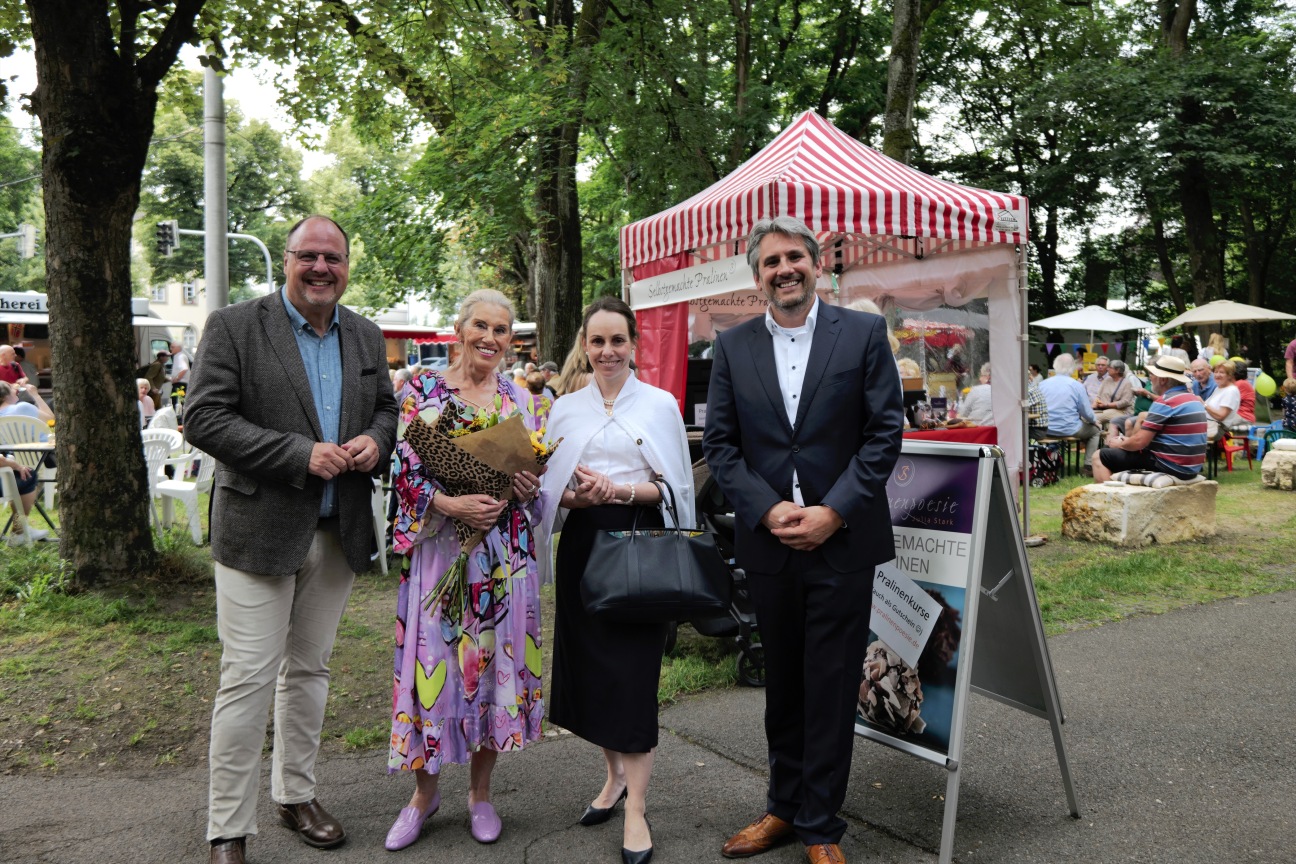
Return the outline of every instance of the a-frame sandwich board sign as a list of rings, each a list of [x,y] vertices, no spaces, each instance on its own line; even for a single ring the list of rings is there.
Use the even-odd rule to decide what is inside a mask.
[[[896,559],[875,569],[869,638],[856,715],[856,733],[948,769],[940,852],[941,864],[952,860],[968,693],[974,691],[1049,721],[1071,815],[1080,816],[1062,734],[1063,714],[1002,450],[992,446],[907,440],[887,485],[895,542]]]

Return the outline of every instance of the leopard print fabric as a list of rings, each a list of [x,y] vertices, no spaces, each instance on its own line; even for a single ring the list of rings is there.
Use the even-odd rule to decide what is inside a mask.
[[[436,476],[449,495],[488,494],[498,497],[511,497],[511,476],[490,467],[455,445],[450,433],[454,428],[451,411],[443,411],[435,427],[425,422],[417,415],[410,421],[405,432],[405,439],[420,458],[425,473],[435,470]],[[458,520],[453,520],[458,540],[463,544],[478,532]]]

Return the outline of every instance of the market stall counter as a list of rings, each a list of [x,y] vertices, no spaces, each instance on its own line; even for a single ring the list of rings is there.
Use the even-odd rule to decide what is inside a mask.
[[[936,441],[951,443],[965,443],[991,445],[996,445],[998,441],[997,428],[992,426],[970,426],[966,427],[942,428],[912,430],[907,428],[903,433],[905,439]]]

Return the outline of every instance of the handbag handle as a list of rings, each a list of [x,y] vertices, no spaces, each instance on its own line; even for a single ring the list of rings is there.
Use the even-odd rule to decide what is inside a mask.
[[[673,523],[677,529],[681,527],[677,515],[675,494],[670,484],[661,477],[654,477],[650,482],[658,488],[662,501],[665,505]]]

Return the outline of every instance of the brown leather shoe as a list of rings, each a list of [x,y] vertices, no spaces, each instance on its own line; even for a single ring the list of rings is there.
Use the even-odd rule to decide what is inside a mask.
[[[814,844],[806,847],[806,854],[810,864],[845,864],[845,859],[838,844]]]
[[[298,833],[302,840],[310,846],[323,849],[332,848],[342,844],[346,838],[345,832],[340,823],[325,810],[316,798],[308,802],[297,804],[277,804],[277,811],[282,822],[285,826]]]
[[[726,858],[744,858],[763,853],[788,840],[793,836],[793,825],[769,813],[765,813],[760,819],[743,829],[728,840],[722,848],[721,853]]]
[[[245,837],[228,839],[213,843],[210,848],[209,864],[245,864]]]

